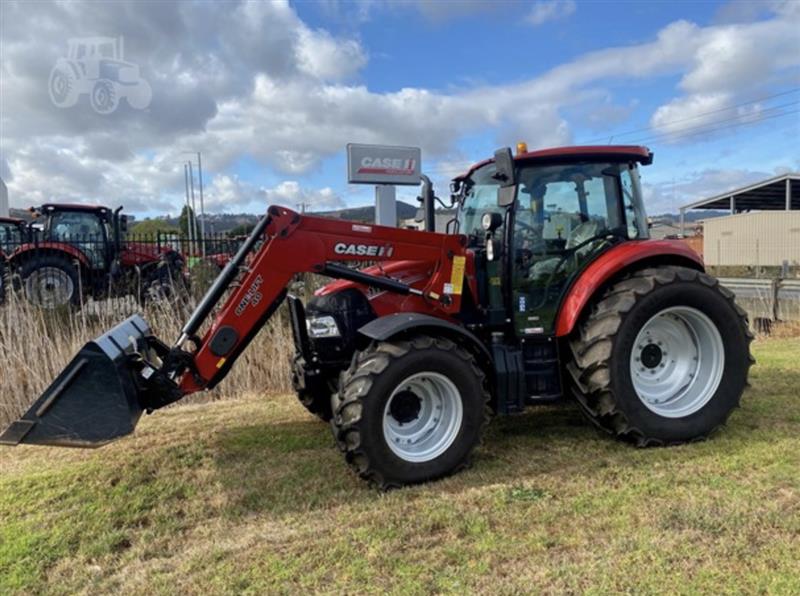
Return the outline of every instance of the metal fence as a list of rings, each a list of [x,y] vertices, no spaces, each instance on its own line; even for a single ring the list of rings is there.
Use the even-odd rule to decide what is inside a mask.
[[[737,303],[748,312],[751,320],[762,319],[773,321],[800,321],[800,280],[792,279],[720,278],[720,282],[735,294]]]
[[[120,240],[105,235],[49,234],[30,229],[23,234],[7,235],[0,240],[0,301],[7,302],[15,296],[42,307],[79,306],[93,300],[131,296],[142,303],[152,299],[177,298],[193,289],[200,293],[209,285],[241,245],[243,238],[233,238],[223,235],[210,235],[200,240],[190,240],[174,234],[160,234],[146,235],[128,234]]]

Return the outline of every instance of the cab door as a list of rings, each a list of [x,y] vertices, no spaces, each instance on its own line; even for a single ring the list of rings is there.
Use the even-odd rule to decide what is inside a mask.
[[[576,164],[530,167],[521,169],[514,218],[512,281],[512,302],[514,329],[519,338],[552,335],[561,298],[578,272],[607,248],[619,241],[639,234],[636,226],[629,228],[622,193],[622,174],[630,175],[627,164],[584,163]]]

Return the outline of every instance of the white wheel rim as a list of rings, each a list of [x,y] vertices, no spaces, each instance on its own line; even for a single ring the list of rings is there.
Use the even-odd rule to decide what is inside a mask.
[[[454,383],[443,374],[431,372],[421,372],[408,377],[395,388],[385,405],[383,420],[383,431],[386,442],[394,454],[406,461],[417,463],[430,461],[442,455],[452,444],[460,431],[463,419],[463,406],[460,393]]]
[[[29,301],[38,306],[46,308],[53,308],[70,303],[74,290],[73,281],[65,271],[54,267],[43,267],[33,272],[25,281],[26,294]]]
[[[635,339],[631,353],[630,362],[631,380],[637,396],[648,409],[661,416],[669,418],[681,418],[695,413],[706,405],[719,387],[725,364],[724,346],[718,329],[708,316],[695,308],[679,306],[665,309],[646,322]]]

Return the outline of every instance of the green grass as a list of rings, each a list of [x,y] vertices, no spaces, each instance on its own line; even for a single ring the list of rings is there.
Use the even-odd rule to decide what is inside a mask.
[[[262,398],[169,409],[144,420],[133,437],[95,451],[22,448],[0,450],[0,593],[231,593],[375,592],[594,593],[800,593],[800,339],[757,342],[751,388],[727,427],[710,441],[675,448],[638,450],[596,434],[572,407],[534,409],[521,416],[495,420],[472,469],[444,481],[382,495],[350,474],[333,444],[327,427],[306,414],[290,397]]]

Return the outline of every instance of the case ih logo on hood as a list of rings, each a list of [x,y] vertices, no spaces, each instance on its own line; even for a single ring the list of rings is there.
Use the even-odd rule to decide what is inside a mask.
[[[335,254],[342,255],[348,255],[374,257],[391,257],[393,252],[393,245],[387,245],[350,244],[341,242],[334,245],[334,250]]]
[[[367,156],[361,159],[361,164],[357,172],[359,174],[375,174],[398,175],[413,175],[415,170],[416,160],[412,159],[388,158],[375,158]]]

